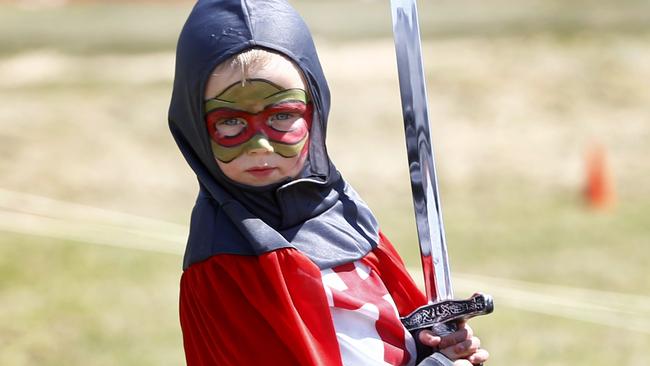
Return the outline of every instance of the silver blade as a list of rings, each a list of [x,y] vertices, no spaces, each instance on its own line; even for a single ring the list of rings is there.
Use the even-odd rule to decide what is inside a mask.
[[[446,243],[439,197],[437,178],[430,134],[426,88],[421,50],[416,0],[391,0],[393,27],[395,43],[408,158],[416,220],[427,298],[431,302],[453,299],[453,292]]]

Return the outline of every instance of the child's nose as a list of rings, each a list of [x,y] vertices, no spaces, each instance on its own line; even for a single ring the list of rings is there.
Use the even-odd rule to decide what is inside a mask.
[[[274,148],[270,143],[267,136],[261,133],[258,133],[250,139],[245,150],[249,153],[274,153]]]

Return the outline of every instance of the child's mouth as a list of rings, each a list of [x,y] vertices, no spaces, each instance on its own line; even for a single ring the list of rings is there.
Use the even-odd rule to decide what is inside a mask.
[[[256,177],[261,178],[266,177],[273,173],[276,168],[272,167],[268,167],[264,166],[266,167],[257,167],[251,168],[246,170],[246,172]]]

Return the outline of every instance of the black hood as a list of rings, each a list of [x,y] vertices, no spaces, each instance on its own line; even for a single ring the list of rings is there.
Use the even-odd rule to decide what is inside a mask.
[[[198,177],[200,192],[193,214],[184,267],[220,253],[256,255],[284,247],[294,247],[303,252],[323,268],[360,258],[376,245],[378,234],[377,224],[371,212],[342,178],[328,157],[325,142],[327,120],[330,104],[329,89],[322,70],[310,32],[303,20],[287,2],[279,0],[214,0],[197,2],[182,30],[177,47],[175,81],[169,113],[169,124],[172,134],[185,158]],[[206,82],[215,66],[234,55],[251,48],[262,48],[284,55],[297,65],[305,77],[314,107],[308,159],[298,178],[271,186],[254,188],[236,183],[225,177],[216,164],[204,120],[203,97]]]

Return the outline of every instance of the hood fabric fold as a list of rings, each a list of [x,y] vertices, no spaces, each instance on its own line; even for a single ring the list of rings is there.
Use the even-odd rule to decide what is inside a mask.
[[[197,2],[183,28],[177,46],[175,79],[169,113],[169,128],[187,162],[197,175],[200,191],[192,213],[189,237],[184,260],[184,268],[218,254],[258,255],[281,248],[297,248],[323,270],[363,257],[377,245],[379,236],[377,222],[367,206],[344,180],[329,159],[325,143],[327,121],[330,104],[329,89],[322,70],[310,32],[302,19],[287,2],[280,0],[213,0]],[[265,187],[250,187],[230,180],[219,169],[214,157],[204,120],[203,93],[207,81],[213,69],[220,63],[234,55],[251,48],[263,48],[283,55],[294,62],[303,73],[314,105],[314,117],[310,131],[309,154],[303,170],[297,178]]]

